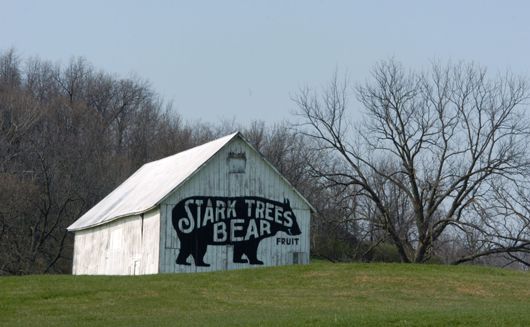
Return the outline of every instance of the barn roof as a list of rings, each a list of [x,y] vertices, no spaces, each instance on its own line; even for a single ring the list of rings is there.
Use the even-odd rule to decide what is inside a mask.
[[[212,157],[235,137],[239,137],[255,150],[240,134],[237,132],[165,158],[145,164],[102,200],[66,229],[73,231],[85,229],[104,224],[122,217],[144,213],[154,208],[169,194],[198,171]],[[292,187],[292,186],[264,157],[263,159]],[[296,193],[314,210],[310,203],[293,187]]]

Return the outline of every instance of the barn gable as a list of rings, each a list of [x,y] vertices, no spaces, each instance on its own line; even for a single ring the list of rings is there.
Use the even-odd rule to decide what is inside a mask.
[[[216,270],[226,270],[252,267],[247,263],[233,261],[237,245],[231,244],[220,246],[209,244],[204,259],[205,263],[209,265],[204,267],[194,264],[195,258],[189,257],[187,261],[191,265],[179,264],[175,262],[182,250],[182,243],[177,234],[172,218],[174,208],[187,199],[192,199],[198,196],[206,202],[209,198],[213,202],[219,198],[238,199],[241,203],[250,195],[252,199],[257,198],[264,202],[283,203],[287,201],[302,232],[299,236],[290,236],[283,231],[271,237],[265,238],[258,244],[257,257],[265,266],[273,266],[309,262],[309,251],[310,213],[314,210],[304,197],[258,152],[246,141],[238,136],[217,152],[207,164],[191,178],[165,198],[160,205],[161,224],[160,247],[160,272],[164,273],[179,272],[202,272]]]

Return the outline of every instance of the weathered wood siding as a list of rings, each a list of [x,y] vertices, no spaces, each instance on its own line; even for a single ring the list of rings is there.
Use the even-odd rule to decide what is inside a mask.
[[[158,208],[142,215],[137,215],[123,218],[101,226],[75,232],[73,267],[73,274],[102,275],[137,275],[158,273],[159,260],[160,215]]]
[[[235,139],[220,151],[196,174],[165,199],[160,206],[161,227],[160,240],[160,272],[164,273],[183,272],[196,272],[248,268],[257,266],[240,263],[233,263],[233,245],[209,245],[204,260],[211,267],[196,267],[193,263],[193,258],[189,257],[188,261],[193,265],[177,265],[175,261],[180,249],[180,243],[175,230],[172,225],[171,214],[173,208],[180,200],[193,196],[218,196],[222,197],[255,196],[282,202],[285,198],[290,200],[290,205],[302,232],[298,237],[298,245],[276,245],[283,238],[292,238],[281,232],[260,242],[257,255],[264,262],[264,266],[273,266],[297,263],[305,264],[309,262],[310,209],[307,204],[261,157],[243,141],[239,139]],[[230,153],[244,153],[246,157],[245,173],[232,171],[240,171],[239,163],[230,163],[228,159]]]

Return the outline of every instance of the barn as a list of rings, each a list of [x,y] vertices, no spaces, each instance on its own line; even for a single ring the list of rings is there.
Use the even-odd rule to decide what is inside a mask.
[[[67,228],[74,234],[73,274],[104,275],[133,275],[186,272],[200,272],[237,269],[252,267],[309,263],[310,217],[314,210],[309,202],[238,132],[162,159],[145,164],[101,201]]]

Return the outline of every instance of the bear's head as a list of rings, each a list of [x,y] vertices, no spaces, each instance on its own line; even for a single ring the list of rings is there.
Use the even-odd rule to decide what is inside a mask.
[[[290,205],[290,203],[288,199],[284,199],[284,203],[283,207],[284,211],[284,217],[285,221],[284,230],[287,234],[292,236],[296,236],[301,234],[301,231],[297,221],[297,219]]]

